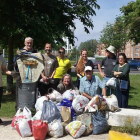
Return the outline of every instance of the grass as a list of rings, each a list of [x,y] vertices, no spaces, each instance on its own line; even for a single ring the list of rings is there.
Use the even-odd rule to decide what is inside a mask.
[[[131,84],[129,85],[131,85],[130,89],[129,104],[129,108],[140,109],[140,102],[139,104],[140,98],[140,88],[139,83],[140,75],[130,75],[130,80]],[[13,94],[7,95],[3,95],[2,103],[2,107],[0,111],[0,117],[12,118],[15,114],[16,113],[15,108],[15,101],[16,97],[15,93]],[[6,85],[6,77],[4,74],[3,79],[4,91],[5,93]],[[70,75],[72,76],[72,80],[75,81],[76,81],[76,75],[77,74],[73,73]],[[97,75],[101,78],[99,74],[95,74]],[[15,82],[14,85],[15,87]]]

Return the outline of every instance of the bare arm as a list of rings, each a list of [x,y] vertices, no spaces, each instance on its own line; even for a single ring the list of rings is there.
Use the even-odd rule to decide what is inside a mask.
[[[5,66],[1,66],[2,72],[6,74],[7,75],[11,75],[11,71],[7,70]]]
[[[87,94],[87,93],[83,93],[81,94],[91,100],[93,97]]]
[[[55,69],[52,74],[49,78],[53,78],[54,75],[56,71],[56,69]]]
[[[103,96],[106,96],[106,90],[107,89],[103,88],[102,89]]]
[[[98,69],[100,73],[100,74],[104,79],[105,75],[102,71],[100,64],[98,64]]]

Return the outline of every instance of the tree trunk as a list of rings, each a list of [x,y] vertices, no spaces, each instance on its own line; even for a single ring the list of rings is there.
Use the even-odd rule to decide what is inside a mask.
[[[14,37],[13,36],[9,38],[8,45],[8,70],[13,71],[13,49],[14,41]],[[9,93],[13,92],[13,80],[12,76],[7,76],[7,92]]]

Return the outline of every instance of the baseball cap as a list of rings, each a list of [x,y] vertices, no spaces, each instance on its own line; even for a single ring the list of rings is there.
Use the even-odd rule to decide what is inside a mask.
[[[87,70],[92,71],[92,67],[90,66],[86,66],[84,71],[89,71]]]

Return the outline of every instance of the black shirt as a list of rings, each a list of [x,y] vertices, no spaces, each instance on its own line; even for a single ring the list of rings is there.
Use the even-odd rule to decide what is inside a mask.
[[[91,66],[93,70],[94,68],[94,66],[92,61],[90,60],[89,59],[85,65],[86,66]]]
[[[116,64],[117,60],[116,55],[115,57],[115,54],[113,58],[107,57],[104,58],[100,63],[101,68],[103,65],[104,67],[104,72],[107,78],[108,77],[112,77],[112,73],[111,73]]]

